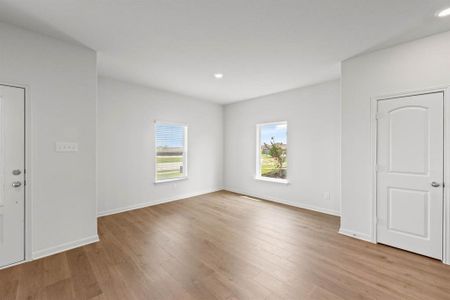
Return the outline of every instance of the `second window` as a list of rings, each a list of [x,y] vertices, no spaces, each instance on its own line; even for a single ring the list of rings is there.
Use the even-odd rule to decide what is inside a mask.
[[[280,122],[261,124],[257,124],[257,177],[264,179],[272,179],[276,181],[285,181],[287,177],[287,122]]]
[[[187,177],[187,126],[183,124],[157,122],[155,124],[156,162],[156,168],[155,172],[156,182],[161,182],[182,179]]]

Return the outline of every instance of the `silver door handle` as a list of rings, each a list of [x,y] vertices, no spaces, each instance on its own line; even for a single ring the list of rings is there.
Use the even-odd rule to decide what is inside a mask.
[[[17,188],[21,187],[22,183],[18,181],[12,183],[12,187]]]
[[[436,182],[432,182],[431,185],[433,187],[440,187],[440,183]]]

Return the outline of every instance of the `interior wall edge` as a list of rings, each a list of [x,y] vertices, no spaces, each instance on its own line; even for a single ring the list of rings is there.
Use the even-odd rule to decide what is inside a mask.
[[[201,191],[188,193],[180,195],[174,197],[170,197],[159,199],[158,200],[145,202],[133,205],[116,208],[98,212],[98,217],[102,217],[129,211],[156,205],[178,201],[188,198],[193,197],[199,196],[220,191],[223,190],[223,187],[217,187],[217,188]]]
[[[25,259],[30,260],[43,249],[59,249],[67,244],[75,244],[97,234],[95,203],[96,199],[95,190],[95,138],[95,107],[97,91],[96,53],[91,49],[40,34],[12,25],[0,22],[0,35],[2,42],[0,46],[0,77],[2,82],[26,87],[26,167],[27,173],[25,221],[27,227],[25,245]],[[79,144],[80,152],[63,154],[55,152],[55,143],[60,141],[75,142]]]
[[[34,260],[49,256],[76,248],[100,241],[99,240],[99,236],[98,235],[94,235],[75,241],[73,241],[45,249],[34,251],[32,255],[32,260]]]
[[[222,189],[223,183],[223,110],[221,105],[150,88],[105,77],[99,77],[98,118],[98,179],[97,183],[98,195],[97,217],[194,196]],[[154,121],[161,121],[188,124],[188,179],[179,181],[155,184],[155,138]]]
[[[227,191],[239,194],[246,196],[253,197],[268,201],[282,204],[308,210],[326,214],[335,216],[340,217],[340,213],[341,212],[307,204],[300,203],[295,201],[283,199],[276,197],[269,196],[245,191],[241,189],[232,187],[225,187],[224,190]]]

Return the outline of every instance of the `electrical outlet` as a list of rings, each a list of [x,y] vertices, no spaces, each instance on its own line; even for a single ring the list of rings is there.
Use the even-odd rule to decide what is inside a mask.
[[[56,142],[56,144],[55,148],[56,152],[77,152],[78,150],[78,143],[66,142]]]

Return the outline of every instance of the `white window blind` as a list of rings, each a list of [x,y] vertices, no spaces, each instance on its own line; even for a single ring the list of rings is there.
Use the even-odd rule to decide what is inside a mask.
[[[183,124],[169,123],[155,122],[155,141],[156,151],[155,164],[156,168],[155,173],[156,182],[160,182],[176,180],[184,178],[187,176],[187,161],[186,157],[187,153],[187,126]]]

